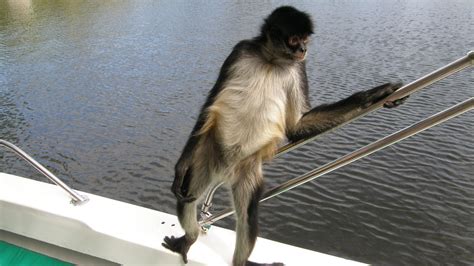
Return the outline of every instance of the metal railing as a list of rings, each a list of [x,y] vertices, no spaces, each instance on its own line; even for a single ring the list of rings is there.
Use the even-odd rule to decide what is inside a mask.
[[[288,181],[266,192],[260,201],[261,202],[332,171],[381,149],[438,124],[467,111],[473,108],[474,102],[473,98],[464,102],[411,126],[389,136],[366,146],[343,157],[301,176]],[[279,149],[276,156],[281,155],[297,148],[325,134],[381,108],[385,102],[402,98],[466,68],[474,65],[474,51],[470,51],[467,55],[400,88],[396,91],[386,98],[381,100],[365,109],[356,117],[336,127],[316,136],[293,143],[287,144]],[[208,230],[211,224],[219,220],[228,216],[234,212],[232,209],[226,209],[213,216],[209,211],[214,194],[223,183],[220,183],[211,189],[207,195],[201,209],[201,220],[199,223],[204,231]]]
[[[12,151],[21,158],[25,160],[43,175],[47,177],[52,182],[60,187],[68,193],[71,198],[71,203],[75,205],[81,205],[85,203],[89,200],[87,196],[81,195],[73,190],[47,169],[35,160],[25,152],[18,147],[11,143],[7,141],[0,139],[0,145],[5,147]]]

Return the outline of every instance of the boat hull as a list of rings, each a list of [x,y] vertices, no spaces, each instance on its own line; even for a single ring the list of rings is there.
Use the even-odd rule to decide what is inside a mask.
[[[66,193],[53,185],[8,174],[0,173],[0,229],[15,234],[116,263],[128,265],[146,264],[161,265],[181,265],[182,261],[179,255],[163,248],[161,244],[164,237],[172,235],[178,236],[183,234],[176,216],[150,209],[83,192],[91,200],[86,204],[78,206],[71,204]],[[263,262],[279,261],[289,265],[301,265],[307,263],[325,265],[364,265],[356,262],[284,244],[258,237],[256,246],[251,256],[252,261]],[[208,233],[201,235],[188,253],[189,265],[230,265],[234,247],[235,231],[213,226]]]

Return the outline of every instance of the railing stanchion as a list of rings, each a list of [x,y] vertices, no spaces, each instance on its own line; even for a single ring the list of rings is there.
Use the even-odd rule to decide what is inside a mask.
[[[35,160],[25,152],[18,147],[11,143],[7,141],[0,139],[0,146],[4,146],[12,151],[20,157],[25,160],[37,170],[55,184],[59,186],[69,194],[71,198],[71,202],[75,205],[80,205],[85,203],[89,200],[86,195],[81,195],[73,190],[47,169]]]

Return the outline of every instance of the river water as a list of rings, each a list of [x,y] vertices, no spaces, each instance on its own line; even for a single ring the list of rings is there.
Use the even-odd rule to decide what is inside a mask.
[[[195,121],[198,111],[215,80],[220,66],[237,41],[255,36],[264,17],[283,1],[54,1],[0,0],[0,138],[10,141],[23,148],[74,188],[169,213],[175,213],[175,202],[170,190],[174,165]],[[474,116],[470,112],[295,189],[261,205],[261,236],[321,252],[378,265],[474,265]],[[293,2],[295,6],[311,14],[317,26],[307,61],[311,101],[315,105],[340,99],[358,90],[372,87],[385,82],[401,80],[408,83],[462,56],[474,48],[474,0],[376,1],[348,1],[327,0]],[[308,171],[474,95],[474,71],[468,69],[411,96],[406,104],[396,109],[378,111],[299,149],[274,160],[265,166],[266,186],[271,187]],[[0,171],[45,180],[9,153],[0,152]],[[215,209],[227,207],[227,192],[219,191]],[[217,224],[232,228],[234,219],[228,218]]]

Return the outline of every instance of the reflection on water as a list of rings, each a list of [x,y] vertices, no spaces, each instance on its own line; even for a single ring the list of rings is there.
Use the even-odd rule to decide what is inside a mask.
[[[19,145],[75,188],[174,214],[174,200],[169,190],[174,164],[193,125],[197,113],[216,77],[220,66],[236,41],[255,35],[263,17],[278,5],[280,1],[251,3],[228,1],[213,2],[139,1],[11,1],[0,1],[0,137]],[[473,115],[468,113],[343,168],[263,204],[261,214],[261,236],[315,250],[375,264],[436,264],[474,264],[474,170]],[[411,81],[463,55],[474,47],[472,28],[474,2],[467,0],[419,1],[344,1],[296,2],[296,6],[312,14],[316,21],[316,31],[308,60],[312,104],[336,100],[362,88],[367,88],[391,80]],[[267,186],[273,186],[325,163],[474,95],[474,74],[470,69],[442,81],[412,96],[406,105],[395,110],[381,110],[278,159],[266,166]],[[38,178],[28,168],[6,153],[0,152],[0,171]],[[232,218],[218,224],[232,227]],[[218,197],[226,197],[225,191],[219,191]]]

